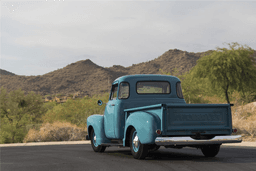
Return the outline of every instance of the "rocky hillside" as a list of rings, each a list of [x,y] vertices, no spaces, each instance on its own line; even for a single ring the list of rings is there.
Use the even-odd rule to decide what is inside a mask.
[[[0,69],[0,75],[15,75],[15,74],[2,69]]]
[[[21,88],[26,94],[30,91],[33,91],[44,96],[50,94],[62,94],[66,95],[73,94],[79,92],[80,94],[87,95],[92,96],[90,95],[100,94],[105,92],[109,92],[112,81],[118,77],[125,75],[134,74],[161,74],[160,69],[166,72],[172,72],[175,67],[178,68],[180,75],[188,71],[196,65],[196,61],[206,53],[210,51],[200,53],[196,53],[184,51],[176,49],[171,49],[166,52],[157,58],[148,62],[138,63],[140,64],[135,64],[129,67],[124,67],[119,65],[115,65],[111,67],[103,67],[99,66],[88,59],[72,63],[63,68],[38,76],[21,76],[13,74],[4,70],[1,70],[1,85],[9,91],[14,90]],[[256,56],[256,52],[255,50],[254,56]]]

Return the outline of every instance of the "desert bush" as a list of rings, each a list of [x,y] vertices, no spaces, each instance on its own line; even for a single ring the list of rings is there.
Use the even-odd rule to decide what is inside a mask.
[[[47,122],[52,123],[55,121],[62,121],[69,122],[76,125],[80,127],[86,127],[87,118],[91,115],[94,114],[103,114],[105,109],[104,105],[102,106],[98,106],[97,103],[98,99],[100,99],[107,103],[109,95],[107,92],[106,94],[102,95],[98,95],[91,97],[85,97],[82,99],[74,100],[68,99],[65,104],[64,102],[62,105],[57,105],[52,108],[52,109],[48,110],[42,118],[45,124]]]
[[[26,95],[24,93],[21,89],[13,91],[9,93],[1,86],[0,93],[0,112],[1,122],[0,129],[1,127],[0,136],[0,143],[11,143],[22,142],[23,139],[27,132],[26,127],[27,124],[40,123],[41,121],[41,116],[48,110],[44,107],[44,103],[41,96],[32,92]]]
[[[85,140],[85,136],[87,135],[87,130],[82,128],[80,128],[73,124],[66,122],[62,122],[56,121],[51,124],[49,123],[44,123],[40,128],[40,130],[30,129],[28,133],[25,137],[23,141],[24,143],[31,142],[38,142],[57,141],[70,141]]]
[[[47,111],[52,109],[59,104],[55,102],[57,101],[54,101],[50,102],[44,103],[44,107],[48,110]]]
[[[233,105],[232,110],[233,116],[232,114],[233,123],[233,127],[237,128],[238,129],[238,133],[243,135],[246,139],[251,139],[255,138],[256,134],[256,102],[255,102],[244,104],[243,101],[241,102],[240,98],[236,98],[238,99],[234,101],[234,107]],[[236,95],[237,97],[241,97],[242,96],[237,93]]]
[[[238,134],[243,134],[241,135],[247,139],[252,139],[256,137],[255,134],[256,136],[256,114],[255,114],[247,118],[245,118],[233,117],[233,128],[234,126],[237,130],[238,128]]]
[[[49,102],[44,104],[48,110],[42,117],[43,124],[41,125],[40,129],[33,128],[29,129],[27,134],[23,141],[23,142],[52,141],[68,141],[81,140],[85,138],[87,128],[86,127],[86,122],[88,117],[93,114],[103,114],[105,109],[104,105],[99,107],[97,104],[98,99],[100,99],[107,103],[109,95],[110,94],[106,93],[102,95],[96,95],[92,97],[85,97],[82,99],[74,100],[68,99],[67,102],[60,105],[55,102]],[[31,127],[35,127],[36,126],[30,123]]]
[[[226,104],[226,100],[224,99],[219,98],[217,95],[212,95],[214,96],[203,96],[204,101],[205,100],[210,104]]]

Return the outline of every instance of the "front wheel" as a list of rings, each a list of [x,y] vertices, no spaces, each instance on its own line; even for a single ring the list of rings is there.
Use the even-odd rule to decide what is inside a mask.
[[[130,135],[130,146],[131,152],[134,158],[137,159],[144,159],[146,156],[148,152],[148,145],[144,144],[141,144],[139,140],[139,138],[137,134],[137,131],[133,128]]]
[[[205,157],[215,157],[218,153],[220,149],[220,145],[207,145],[209,146],[205,146],[201,147],[201,150]]]
[[[102,146],[97,144],[96,141],[96,136],[93,129],[92,129],[90,134],[91,144],[92,147],[95,152],[104,152],[106,148],[106,146]]]

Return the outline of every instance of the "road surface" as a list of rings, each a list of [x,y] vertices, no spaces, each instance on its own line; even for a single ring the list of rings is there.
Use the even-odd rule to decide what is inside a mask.
[[[201,151],[193,148],[175,149],[168,149],[161,147],[157,152],[149,153],[145,160],[135,160],[132,156],[129,148],[108,147],[104,153],[95,153],[92,149],[90,144],[67,144],[65,145],[56,145],[34,146],[24,146],[0,147],[1,157],[1,171],[47,171],[55,170],[66,171],[101,171],[116,171],[114,170],[129,171],[133,170],[140,171],[146,170],[163,171],[232,171],[256,171],[256,147],[223,146],[222,146],[218,155],[214,158],[208,158],[204,157]]]

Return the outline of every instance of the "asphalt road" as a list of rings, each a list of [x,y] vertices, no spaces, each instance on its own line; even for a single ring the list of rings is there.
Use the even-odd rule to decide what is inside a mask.
[[[103,170],[110,171],[120,170],[122,171],[129,170],[144,171],[142,170],[166,171],[164,170],[173,171],[244,171],[256,171],[256,147],[242,147],[222,146],[218,155],[214,158],[208,158],[204,157],[200,150],[191,148],[177,149],[168,149],[161,147],[157,152],[149,153],[145,160],[137,160],[132,157],[129,148],[108,147],[104,153],[95,153],[92,149],[90,144],[77,144],[75,145],[58,145],[36,146],[20,146],[0,148],[1,156],[1,171],[49,171],[53,170],[70,171],[76,170],[81,171],[99,171]]]

